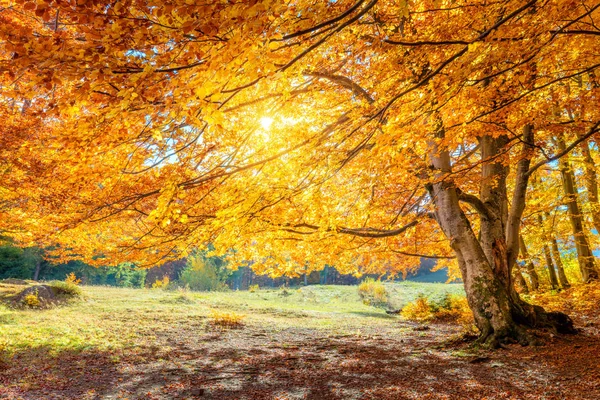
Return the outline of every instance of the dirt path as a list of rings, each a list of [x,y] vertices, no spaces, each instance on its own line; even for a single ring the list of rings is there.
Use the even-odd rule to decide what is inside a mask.
[[[159,331],[154,345],[115,353],[90,352],[53,356],[43,349],[19,355],[0,367],[0,398],[11,399],[314,399],[600,399],[600,339],[595,328],[585,328],[580,335],[573,337],[546,337],[546,346],[522,347],[514,345],[492,353],[472,353],[466,345],[441,345],[447,338],[456,333],[456,328],[448,325],[431,325],[428,330],[419,330],[416,325],[398,321],[403,327],[402,334],[385,330],[365,330],[352,335],[328,336],[325,331],[297,328],[274,331],[267,328],[248,327],[237,330],[207,332],[176,328]]]

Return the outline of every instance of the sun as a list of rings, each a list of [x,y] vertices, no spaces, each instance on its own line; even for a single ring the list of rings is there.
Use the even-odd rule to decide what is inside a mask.
[[[270,128],[274,120],[270,117],[265,116],[260,118],[260,123],[263,129],[268,131]]]

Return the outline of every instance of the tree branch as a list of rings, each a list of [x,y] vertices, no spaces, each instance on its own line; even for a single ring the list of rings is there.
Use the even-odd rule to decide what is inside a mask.
[[[465,193],[457,187],[456,189],[459,201],[461,201],[471,205],[478,212],[480,216],[487,219],[491,219],[491,214],[487,207],[477,196],[470,194]]]
[[[551,157],[545,160],[539,162],[532,167],[524,174],[528,177],[534,172],[541,167],[549,163],[557,160],[567,154],[571,151],[578,145],[582,142],[586,140],[594,134],[600,131],[600,119],[591,127],[587,133],[581,136],[562,151]]]
[[[332,74],[324,72],[304,72],[305,75],[319,78],[323,78],[340,85],[350,90],[357,95],[362,96],[368,103],[373,104],[374,100],[371,96],[366,90],[356,83],[349,78],[339,75]]]

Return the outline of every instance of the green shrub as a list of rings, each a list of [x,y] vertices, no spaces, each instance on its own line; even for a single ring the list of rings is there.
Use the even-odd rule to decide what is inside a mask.
[[[387,308],[389,298],[388,293],[385,287],[382,282],[374,280],[373,278],[367,277],[358,287],[358,293],[364,304],[369,305],[376,307],[383,308]]]
[[[225,267],[218,265],[215,259],[205,257],[200,253],[189,258],[187,266],[180,275],[179,280],[179,285],[195,291],[218,291],[227,290],[228,288],[225,282],[228,275],[228,271],[222,271]]]
[[[82,289],[78,286],[74,284],[69,282],[59,281],[53,281],[49,283],[49,284],[56,295],[70,297],[77,297],[82,295]]]
[[[147,273],[147,270],[143,269],[137,269],[133,264],[125,263],[118,266],[110,268],[109,270],[114,273],[114,277],[115,285],[119,287],[141,288],[144,287],[145,282]]]

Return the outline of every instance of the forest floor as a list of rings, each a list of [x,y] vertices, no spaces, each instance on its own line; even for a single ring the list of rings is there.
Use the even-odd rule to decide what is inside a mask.
[[[581,333],[573,336],[543,335],[544,345],[524,347],[513,345],[491,352],[476,349],[458,339],[461,327],[442,323],[416,324],[361,303],[355,287],[315,286],[294,290],[260,290],[256,292],[198,293],[144,289],[122,289],[102,287],[83,287],[85,299],[48,310],[17,310],[0,305],[0,399],[386,399],[600,399],[600,312],[598,304],[600,285],[573,289],[559,294],[533,297],[534,301],[545,304],[550,309],[569,309]],[[390,287],[398,303],[411,302],[420,292],[433,297],[462,291],[458,285],[400,283]],[[243,326],[237,329],[218,329],[209,322],[214,313],[234,312],[244,314]],[[0,284],[0,298],[17,290],[17,286]]]

